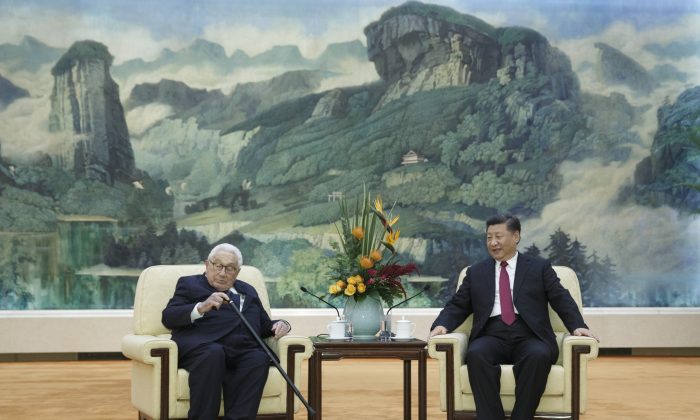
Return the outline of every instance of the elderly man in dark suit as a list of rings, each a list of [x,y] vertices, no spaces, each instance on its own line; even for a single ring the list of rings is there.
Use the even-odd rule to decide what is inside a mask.
[[[431,328],[430,337],[454,331],[470,314],[474,315],[466,359],[471,387],[474,395],[478,420],[503,420],[506,416],[499,396],[500,386],[500,364],[513,364],[516,383],[516,401],[510,417],[514,420],[532,420],[544,390],[551,366],[558,359],[558,349],[548,315],[549,303],[573,335],[597,338],[587,327],[575,302],[569,293],[561,284],[550,263],[543,259],[517,253],[517,245],[520,240],[520,221],[513,215],[500,215],[489,218],[486,223],[486,239],[488,251],[491,257],[470,267],[461,286],[437,317]]]
[[[162,323],[172,330],[172,338],[178,346],[179,366],[189,371],[190,402],[189,419],[213,420],[218,416],[222,388],[224,397],[225,419],[255,419],[269,370],[269,358],[247,329],[231,305],[236,304],[260,337],[281,337],[289,332],[291,326],[285,321],[272,322],[265,311],[255,289],[249,284],[237,279],[242,263],[242,256],[238,248],[229,244],[222,244],[213,248],[205,263],[206,271],[201,275],[183,277],[179,279],[173,296],[162,313]]]

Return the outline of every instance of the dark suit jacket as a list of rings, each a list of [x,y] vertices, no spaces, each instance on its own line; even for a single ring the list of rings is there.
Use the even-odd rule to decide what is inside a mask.
[[[528,256],[519,252],[517,262],[513,290],[513,301],[521,319],[535,334],[552,349],[553,364],[558,356],[558,349],[548,313],[548,302],[560,317],[570,332],[578,328],[587,328],[575,302],[568,291],[560,283],[559,279],[549,262],[541,258]],[[470,267],[461,286],[438,316],[431,329],[442,324],[449,332],[461,325],[468,316],[474,314],[473,327],[469,338],[470,342],[481,335],[483,329],[491,314],[495,302],[495,259],[488,258]]]
[[[208,282],[204,274],[200,275],[181,277],[178,281],[174,295],[170,300],[162,313],[162,321],[165,326],[172,330],[172,338],[178,346],[179,356],[183,357],[191,350],[202,344],[216,341],[233,331],[238,331],[242,334],[248,334],[247,329],[233,308],[228,304],[223,304],[219,310],[212,310],[208,312],[201,318],[191,322],[190,314],[197,303],[205,301],[210,295],[216,291]],[[242,313],[260,336],[264,338],[274,335],[271,330],[273,322],[265,311],[254,287],[240,280],[235,280],[234,287],[237,292],[245,295],[244,305]]]

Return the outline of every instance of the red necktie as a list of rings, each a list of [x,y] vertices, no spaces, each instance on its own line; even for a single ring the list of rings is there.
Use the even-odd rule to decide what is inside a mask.
[[[505,324],[510,325],[515,321],[515,313],[511,293],[509,276],[506,267],[508,265],[506,261],[501,261],[501,269],[499,279],[499,298],[501,310],[501,319]]]

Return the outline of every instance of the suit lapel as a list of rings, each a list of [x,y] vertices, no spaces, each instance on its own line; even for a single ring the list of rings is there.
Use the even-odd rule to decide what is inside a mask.
[[[493,307],[495,300],[495,279],[494,275],[495,271],[495,260],[491,259],[487,259],[484,264],[474,266],[475,270],[474,274],[472,278],[484,282],[478,290],[483,290],[485,294],[485,302],[487,302],[489,307]]]
[[[517,262],[514,282],[513,289],[513,302],[515,303],[517,299],[517,296],[521,288],[524,283],[526,274],[530,267],[531,261],[528,257],[521,253],[518,253],[518,257]]]

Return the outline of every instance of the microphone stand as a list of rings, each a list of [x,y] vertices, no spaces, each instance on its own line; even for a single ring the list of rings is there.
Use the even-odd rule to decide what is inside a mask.
[[[420,295],[429,289],[429,285],[425,285],[422,290],[414,295],[390,307],[387,311],[386,315],[388,316],[390,311],[394,308],[405,303],[414,298]]]
[[[301,393],[292,380],[287,374],[269,348],[262,340],[249,322],[242,313],[237,305],[229,298],[229,302],[236,312],[245,326],[260,346],[266,353],[285,380],[306,408],[310,418],[315,416],[315,411]]]
[[[335,310],[337,313],[338,318],[336,319],[341,319],[340,313],[338,308],[320,297],[312,293],[306,288],[302,285],[300,288],[301,291],[310,295],[314,297],[327,305]]]

